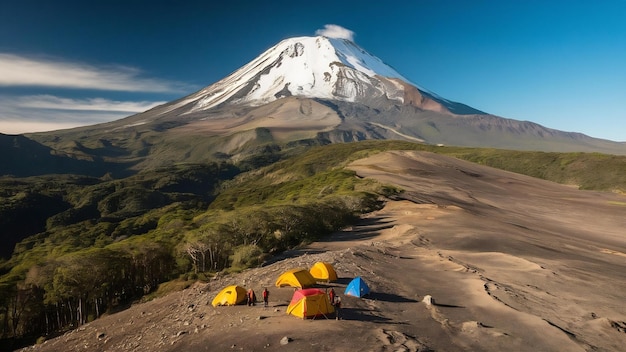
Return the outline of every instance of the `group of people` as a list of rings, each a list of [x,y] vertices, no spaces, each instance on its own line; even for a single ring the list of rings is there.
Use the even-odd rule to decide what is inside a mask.
[[[336,319],[341,319],[341,297],[335,294],[334,288],[331,288],[328,294],[330,303],[335,307]],[[255,293],[253,289],[249,289],[247,293],[247,305],[252,306],[256,305],[257,298]],[[262,293],[263,303],[264,301],[264,307],[268,307],[269,297],[269,291],[265,287]]]
[[[253,306],[256,304],[257,298],[255,293],[253,289],[249,289],[247,293],[247,305],[249,306]],[[269,291],[265,287],[262,293],[262,294],[264,305],[264,307],[268,307],[269,297]]]

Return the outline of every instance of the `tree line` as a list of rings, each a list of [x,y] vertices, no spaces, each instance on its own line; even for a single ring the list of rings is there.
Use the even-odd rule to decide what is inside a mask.
[[[210,276],[221,271],[237,270],[258,265],[272,255],[306,242],[311,241],[354,222],[360,214],[381,206],[375,194],[363,194],[326,197],[322,200],[301,205],[278,205],[266,207],[254,206],[228,212],[216,211],[201,213],[188,222],[174,216],[161,222],[158,227],[147,234],[135,236],[101,247],[93,247],[56,256],[46,253],[35,265],[4,275],[0,284],[0,337],[9,338],[45,336],[79,326],[135,301],[156,290],[159,284],[176,278],[195,279],[199,275]]]

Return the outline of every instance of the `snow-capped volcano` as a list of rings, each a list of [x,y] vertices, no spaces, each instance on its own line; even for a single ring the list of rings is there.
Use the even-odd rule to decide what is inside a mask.
[[[38,134],[39,141],[63,155],[75,155],[85,159],[102,159],[103,155],[121,160],[138,168],[166,165],[170,162],[204,162],[208,160],[247,160],[260,151],[265,154],[260,160],[272,160],[275,151],[302,146],[384,139],[404,140],[429,144],[564,152],[583,151],[625,154],[623,144],[595,139],[584,135],[550,129],[531,122],[508,119],[484,113],[460,103],[451,102],[413,84],[394,69],[349,40],[318,36],[286,39],[223,79],[193,94],[117,121],[59,132]]]
[[[319,36],[289,38],[269,49],[252,61],[220,81],[188,97],[184,103],[194,103],[189,113],[210,109],[225,104],[259,106],[287,96],[296,96],[352,102],[370,103],[382,98],[391,101],[395,104],[412,105],[428,110],[458,114],[477,113],[481,112],[461,104],[448,101],[411,83],[394,69],[349,40]]]

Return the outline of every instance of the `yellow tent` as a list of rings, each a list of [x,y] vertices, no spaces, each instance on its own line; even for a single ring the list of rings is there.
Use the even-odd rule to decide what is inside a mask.
[[[226,306],[235,305],[241,303],[246,300],[247,292],[245,288],[235,285],[225,287],[219,292],[212,302],[212,305],[215,307],[221,305],[228,305]]]
[[[328,296],[324,291],[316,288],[310,288],[295,291],[291,301],[287,309],[287,313],[305,319],[311,317],[326,316],[335,312],[334,308],[330,303]]]
[[[305,269],[300,268],[298,269],[294,269],[287,271],[280,275],[275,284],[276,287],[283,287],[288,286],[300,288],[312,287],[316,282],[312,275]]]
[[[332,282],[338,279],[336,272],[333,267],[330,263],[322,262],[316,262],[309,271],[314,278],[318,281]]]

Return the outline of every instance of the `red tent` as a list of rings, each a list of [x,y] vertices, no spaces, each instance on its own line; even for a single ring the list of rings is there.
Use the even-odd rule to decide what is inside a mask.
[[[295,291],[291,301],[287,309],[287,313],[305,319],[309,317],[326,316],[329,314],[334,313],[334,308],[330,303],[328,296],[324,291],[316,288],[309,288]]]

